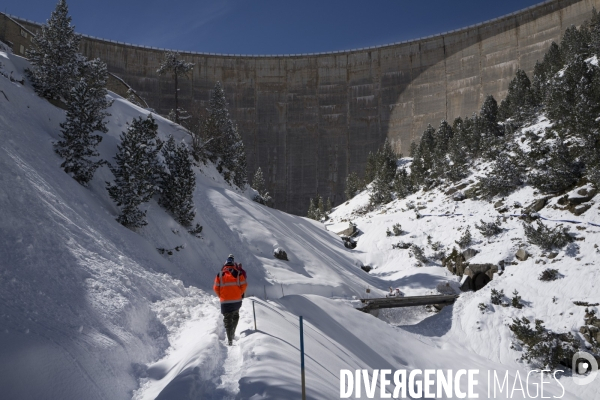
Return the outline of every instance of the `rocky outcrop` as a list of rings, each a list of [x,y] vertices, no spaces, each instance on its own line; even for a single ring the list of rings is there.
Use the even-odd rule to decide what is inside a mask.
[[[518,260],[522,261],[526,261],[529,257],[529,253],[523,248],[521,248],[516,252],[515,256]]]
[[[273,253],[274,257],[280,260],[290,261],[289,260],[287,254],[282,248],[276,248]]]

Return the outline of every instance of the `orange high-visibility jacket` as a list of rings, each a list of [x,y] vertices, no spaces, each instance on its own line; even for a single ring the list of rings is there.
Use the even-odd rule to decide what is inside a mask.
[[[218,273],[215,279],[213,289],[214,291],[219,297],[221,304],[232,303],[242,301],[242,295],[244,294],[247,287],[247,283],[243,274],[233,268],[225,268],[220,272]]]

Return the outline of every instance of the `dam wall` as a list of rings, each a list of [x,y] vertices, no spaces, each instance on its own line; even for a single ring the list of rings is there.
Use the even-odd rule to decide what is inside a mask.
[[[182,58],[196,64],[188,79],[180,79],[180,106],[188,110],[207,108],[210,91],[217,80],[223,83],[232,119],[236,122],[246,147],[249,178],[260,166],[276,208],[305,216],[309,198],[318,194],[331,198],[335,206],[344,201],[345,177],[352,172],[363,173],[368,153],[376,150],[388,137],[398,152],[407,155],[412,141],[418,140],[429,122],[436,128],[442,119],[451,120],[478,111],[485,97],[491,94],[499,101],[505,97],[510,82],[519,67],[531,75],[536,61],[541,60],[552,41],[558,42],[567,27],[580,24],[591,17],[592,7],[600,8],[600,0],[551,0],[520,11],[466,28],[414,40],[360,49],[324,53],[276,55],[242,55],[181,52]],[[166,50],[111,41],[84,36],[81,43],[81,52],[90,58],[98,57],[107,63],[109,71],[131,86],[156,111],[165,116],[174,106],[174,83],[169,77],[159,77],[156,71]],[[39,28],[38,23],[10,17],[32,32]],[[0,19],[0,40],[6,30],[7,18]]]

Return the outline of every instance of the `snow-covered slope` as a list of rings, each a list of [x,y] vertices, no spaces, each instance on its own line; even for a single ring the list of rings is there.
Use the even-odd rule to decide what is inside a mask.
[[[365,264],[373,267],[371,274],[389,281],[389,285],[409,295],[421,295],[438,293],[438,286],[443,290],[446,283],[457,293],[462,278],[453,274],[436,259],[432,244],[439,242],[447,255],[455,247],[460,250],[457,242],[468,226],[474,240],[468,247],[477,251],[476,255],[467,261],[471,264],[490,264],[505,265],[489,284],[478,292],[463,292],[453,307],[451,315],[452,321],[443,337],[444,342],[459,344],[465,353],[474,353],[514,369],[525,366],[519,361],[521,352],[511,348],[515,339],[508,327],[514,318],[526,317],[532,322],[536,319],[543,320],[546,328],[558,333],[570,332],[579,337],[586,308],[599,310],[600,296],[600,214],[597,201],[591,200],[592,207],[582,215],[575,216],[558,203],[560,196],[548,199],[546,204],[539,212],[542,221],[552,228],[560,224],[568,227],[575,241],[553,254],[529,243],[524,233],[522,212],[536,200],[544,197],[529,186],[525,186],[509,196],[492,202],[468,199],[456,201],[449,187],[418,192],[400,200],[395,200],[370,212],[364,212],[369,202],[369,190],[361,192],[354,198],[335,209],[328,224],[334,225],[342,221],[352,221],[360,232],[357,239],[356,256]],[[566,378],[560,381],[579,398],[600,398],[600,381],[581,388]],[[514,290],[518,291],[524,305],[522,309],[490,304],[491,289],[504,290],[504,301],[510,303]],[[423,248],[429,261],[421,265],[411,254],[409,249],[391,248],[399,242],[413,243]],[[482,222],[493,222],[499,218],[503,232],[491,238],[484,237],[475,226]],[[466,191],[476,183],[476,177],[485,175],[487,165],[483,163],[474,167],[471,176],[453,186]],[[436,331],[436,326],[430,323],[439,317],[434,317],[414,326],[403,326],[407,330],[413,332]],[[548,268],[558,270],[559,279],[549,282],[540,280],[539,276]],[[542,117],[537,124],[526,127],[522,131],[540,131],[548,126],[548,121]],[[385,232],[396,224],[400,224],[403,232],[400,236],[387,236]],[[413,322],[414,316],[407,314],[395,319],[401,325]],[[516,253],[521,247],[530,255],[526,261],[517,260]],[[577,305],[573,302],[587,302],[593,306]],[[494,203],[503,200],[503,206],[495,208]],[[481,303],[487,308],[482,311],[479,307]]]
[[[149,225],[136,234],[115,222],[118,210],[106,193],[105,182],[113,179],[107,167],[98,170],[89,188],[82,187],[59,168],[60,160],[53,150],[65,113],[34,94],[29,85],[18,83],[28,62],[4,49],[0,54],[1,69],[14,77],[16,81],[0,76],[0,180],[2,184],[0,191],[0,317],[2,332],[0,339],[0,392],[3,398],[125,398],[137,385],[136,378],[142,364],[156,359],[168,345],[165,329],[151,309],[152,303],[158,300],[187,295],[190,285],[209,291],[216,273],[229,253],[233,253],[249,273],[250,292],[273,298],[300,291],[347,296],[358,294],[375,281],[356,266],[357,261],[344,247],[339,239],[315,222],[266,208],[248,199],[248,195],[235,190],[223,181],[212,165],[199,167],[195,200],[198,221],[204,228],[201,239],[190,235],[154,202],[148,204]],[[115,153],[119,135],[133,118],[148,113],[113,94],[115,101],[110,110],[109,131],[99,147],[102,157],[110,161]],[[183,141],[185,134],[167,120],[157,117],[161,137],[172,134]],[[277,260],[271,255],[274,247],[283,247],[291,258],[289,262]],[[158,254],[157,248],[174,248],[182,245],[183,249],[170,256]]]

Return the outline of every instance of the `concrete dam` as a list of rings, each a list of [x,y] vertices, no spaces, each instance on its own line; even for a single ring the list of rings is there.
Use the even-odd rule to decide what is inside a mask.
[[[309,200],[317,194],[331,198],[334,206],[344,201],[345,177],[352,172],[363,173],[368,153],[377,150],[388,137],[397,151],[407,156],[411,142],[418,140],[429,122],[436,128],[441,119],[451,120],[478,111],[485,97],[491,94],[499,101],[504,98],[509,84],[518,68],[524,69],[530,77],[537,59],[541,61],[552,41],[558,42],[566,28],[589,20],[593,7],[600,8],[600,0],[550,0],[526,9],[469,27],[410,41],[352,50],[310,54],[264,55],[245,55],[180,52],[183,59],[196,64],[189,78],[180,80],[180,106],[188,110],[207,107],[210,92],[217,80],[223,83],[232,119],[236,122],[246,147],[249,177],[261,166],[276,208],[295,214],[305,215]],[[98,57],[107,63],[109,71],[131,87],[158,113],[165,115],[174,107],[173,82],[169,77],[159,77],[156,71],[166,49],[153,48],[83,36],[80,51],[89,58]],[[17,55],[31,45],[23,31],[39,31],[39,24],[0,13],[0,40],[8,41]],[[124,86],[110,90],[123,91]]]

